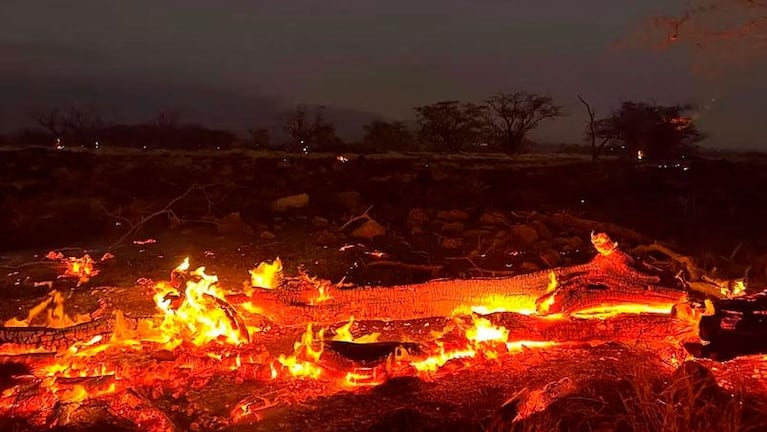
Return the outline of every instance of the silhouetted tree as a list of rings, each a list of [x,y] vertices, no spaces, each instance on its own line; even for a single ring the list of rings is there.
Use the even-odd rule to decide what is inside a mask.
[[[485,125],[485,113],[486,107],[470,103],[462,103],[458,101],[444,101],[415,108],[419,127],[418,135],[420,140],[432,148],[450,152],[458,152],[468,144],[475,144],[482,136]]]
[[[378,150],[402,150],[413,149],[414,141],[412,133],[404,123],[397,121],[391,122],[375,120],[363,126],[364,132],[363,144],[366,148]]]
[[[511,154],[519,151],[528,133],[537,127],[544,120],[558,117],[562,115],[561,107],[554,104],[551,97],[532,94],[524,92],[517,92],[513,93],[500,93],[490,98],[486,101],[488,107],[487,114],[487,122],[490,128],[490,137],[506,152]]]
[[[99,134],[107,127],[107,122],[93,109],[86,110],[75,106],[70,106],[67,110],[53,109],[46,112],[40,113],[36,116],[37,123],[51,135],[52,140],[60,139],[68,145],[78,145],[92,147],[99,138]]]
[[[318,107],[314,113],[314,118],[310,120],[308,109],[305,105],[298,105],[295,110],[288,114],[284,128],[291,140],[287,147],[288,151],[303,151],[329,149],[337,147],[342,141],[337,137],[334,125],[324,119],[323,113],[324,107]]]
[[[36,123],[47,132],[48,132],[53,140],[62,137],[64,132],[63,117],[59,108],[55,108],[44,112],[36,113]]]
[[[251,139],[250,138],[251,145],[255,148],[260,149],[267,148],[270,143],[270,134],[268,128],[257,128],[253,129],[248,129],[249,134]]]
[[[600,139],[612,141],[620,141],[630,155],[650,159],[658,159],[672,157],[678,157],[693,149],[694,144],[703,139],[703,135],[696,129],[693,119],[683,114],[693,109],[692,105],[679,105],[665,106],[653,104],[630,102],[623,102],[620,108],[616,110],[608,117],[595,122],[595,136]]]
[[[180,112],[177,110],[162,110],[155,118],[153,124],[160,128],[169,129],[173,129],[177,128],[179,124]]]
[[[589,139],[591,146],[592,163],[596,164],[598,157],[606,145],[611,140],[609,134],[605,136],[599,137],[599,143],[597,143],[598,139],[597,134],[597,123],[595,113],[590,104],[583,98],[579,95],[577,95],[578,98],[584,106],[589,117],[587,131],[587,138]]]

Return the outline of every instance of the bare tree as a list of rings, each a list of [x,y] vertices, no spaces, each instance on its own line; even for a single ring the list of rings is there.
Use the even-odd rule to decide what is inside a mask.
[[[591,106],[581,95],[576,95],[585,108],[589,117],[587,137],[590,139],[592,155],[592,163],[596,164],[599,155],[611,138],[608,134],[601,137],[601,141],[597,145],[597,126],[595,113]]]
[[[102,118],[100,114],[93,109],[82,109],[75,106],[71,106],[62,120],[64,135],[78,144],[85,146],[93,145],[98,139],[98,135],[106,128],[107,122]]]
[[[173,129],[179,126],[180,111],[176,109],[171,110],[167,109],[160,111],[154,120],[154,125],[161,128],[169,129]]]
[[[270,142],[270,134],[267,128],[259,127],[261,128],[251,128],[247,130],[251,138],[251,143],[254,148],[260,149],[268,147]]]
[[[528,133],[539,126],[543,120],[559,117],[563,115],[561,108],[554,104],[551,97],[532,94],[524,92],[516,92],[514,93],[500,93],[490,98],[486,101],[488,108],[488,123],[492,131],[492,135],[506,152],[511,154],[519,151]]]
[[[64,132],[63,120],[60,109],[57,108],[46,111],[35,114],[37,124],[44,129],[55,139],[60,138]]]

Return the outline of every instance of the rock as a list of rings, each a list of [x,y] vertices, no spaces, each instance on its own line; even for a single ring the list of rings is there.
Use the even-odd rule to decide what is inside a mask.
[[[446,238],[441,242],[441,247],[445,249],[461,249],[463,246],[464,242],[462,238]]]
[[[551,240],[553,236],[549,228],[545,224],[540,221],[533,221],[530,225],[535,229],[539,237],[546,240]]]
[[[469,229],[462,232],[463,237],[467,239],[476,238],[487,238],[492,237],[493,233],[490,231],[483,229]]]
[[[345,209],[353,211],[359,207],[361,201],[361,197],[360,193],[356,191],[351,190],[347,191],[341,192],[336,195],[336,201],[339,205]]]
[[[468,213],[462,210],[456,209],[451,210],[446,210],[438,211],[436,217],[441,220],[446,221],[454,221],[463,222],[468,221],[469,217]]]
[[[327,227],[329,225],[329,221],[325,218],[319,216],[315,216],[312,220],[312,223],[314,227],[321,228]]]
[[[443,224],[441,230],[442,234],[454,235],[463,232],[465,225],[461,222],[448,222]]]
[[[413,235],[421,235],[426,233],[426,229],[425,231],[421,226],[415,226],[410,229],[410,234]]]
[[[503,226],[508,224],[508,219],[503,213],[496,211],[490,211],[482,214],[479,220],[480,224],[484,225],[497,226]]]
[[[379,237],[386,234],[386,229],[379,223],[372,219],[368,219],[351,232],[351,236],[355,238],[362,239],[371,239],[375,237]]]
[[[523,273],[527,273],[534,272],[540,270],[540,268],[537,264],[530,262],[525,261],[521,264],[519,268]]]
[[[556,267],[560,265],[562,261],[561,256],[559,252],[553,249],[545,249],[540,253],[540,257],[543,262],[549,267]]]
[[[216,221],[219,233],[224,234],[232,234],[239,235],[244,234],[250,236],[254,234],[254,229],[249,225],[242,221],[241,217],[239,212],[235,212],[221,218]]]
[[[575,236],[564,238],[556,241],[562,243],[562,251],[570,251],[574,252],[583,250],[586,245],[585,241],[579,237]]]
[[[321,231],[316,235],[315,239],[315,243],[321,246],[333,246],[338,244],[342,242],[342,237],[338,234],[332,231],[326,229]]]
[[[264,231],[259,234],[259,238],[262,240],[273,240],[277,239],[277,235],[272,232],[267,230],[268,231]]]
[[[513,242],[521,246],[531,246],[537,241],[539,237],[538,232],[534,228],[529,225],[521,224],[513,225],[511,229],[512,238]]]
[[[427,210],[420,208],[414,208],[410,210],[407,219],[407,225],[411,227],[420,226],[425,225],[431,218]]]
[[[290,209],[295,209],[302,208],[308,206],[309,202],[309,195],[305,193],[301,194],[293,195],[283,197],[273,201],[271,207],[273,211],[280,212],[284,212]]]

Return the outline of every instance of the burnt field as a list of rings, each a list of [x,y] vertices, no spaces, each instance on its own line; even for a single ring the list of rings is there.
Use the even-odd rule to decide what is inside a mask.
[[[506,156],[466,154],[305,155],[235,151],[207,152],[127,152],[26,149],[0,155],[0,297],[1,418],[3,430],[473,430],[759,430],[767,420],[767,362],[760,342],[767,330],[760,317],[727,327],[728,314],[767,310],[758,293],[767,288],[766,163],[758,157],[634,163],[607,159],[594,166],[589,159],[567,154]]]

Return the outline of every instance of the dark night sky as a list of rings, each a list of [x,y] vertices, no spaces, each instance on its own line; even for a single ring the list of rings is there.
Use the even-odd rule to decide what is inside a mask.
[[[711,135],[709,146],[767,148],[758,125],[764,116],[766,62],[752,62],[742,68],[705,77],[693,74],[689,48],[666,50],[618,47],[650,17],[675,11],[683,3],[669,0],[618,1],[614,0],[383,0],[130,0],[122,1],[88,0],[3,0],[0,4],[0,124],[7,129],[29,119],[33,110],[72,102],[89,103],[117,118],[148,117],[162,108],[180,108],[183,117],[237,128],[275,121],[277,111],[296,102],[315,103],[339,108],[336,121],[352,122],[369,119],[368,112],[395,119],[411,119],[413,106],[448,99],[479,101],[497,91],[526,90],[551,94],[571,113],[535,134],[541,140],[576,142],[582,139],[584,115],[574,94],[582,93],[603,113],[627,98],[668,103],[693,101],[709,107],[700,112],[700,126]]]

